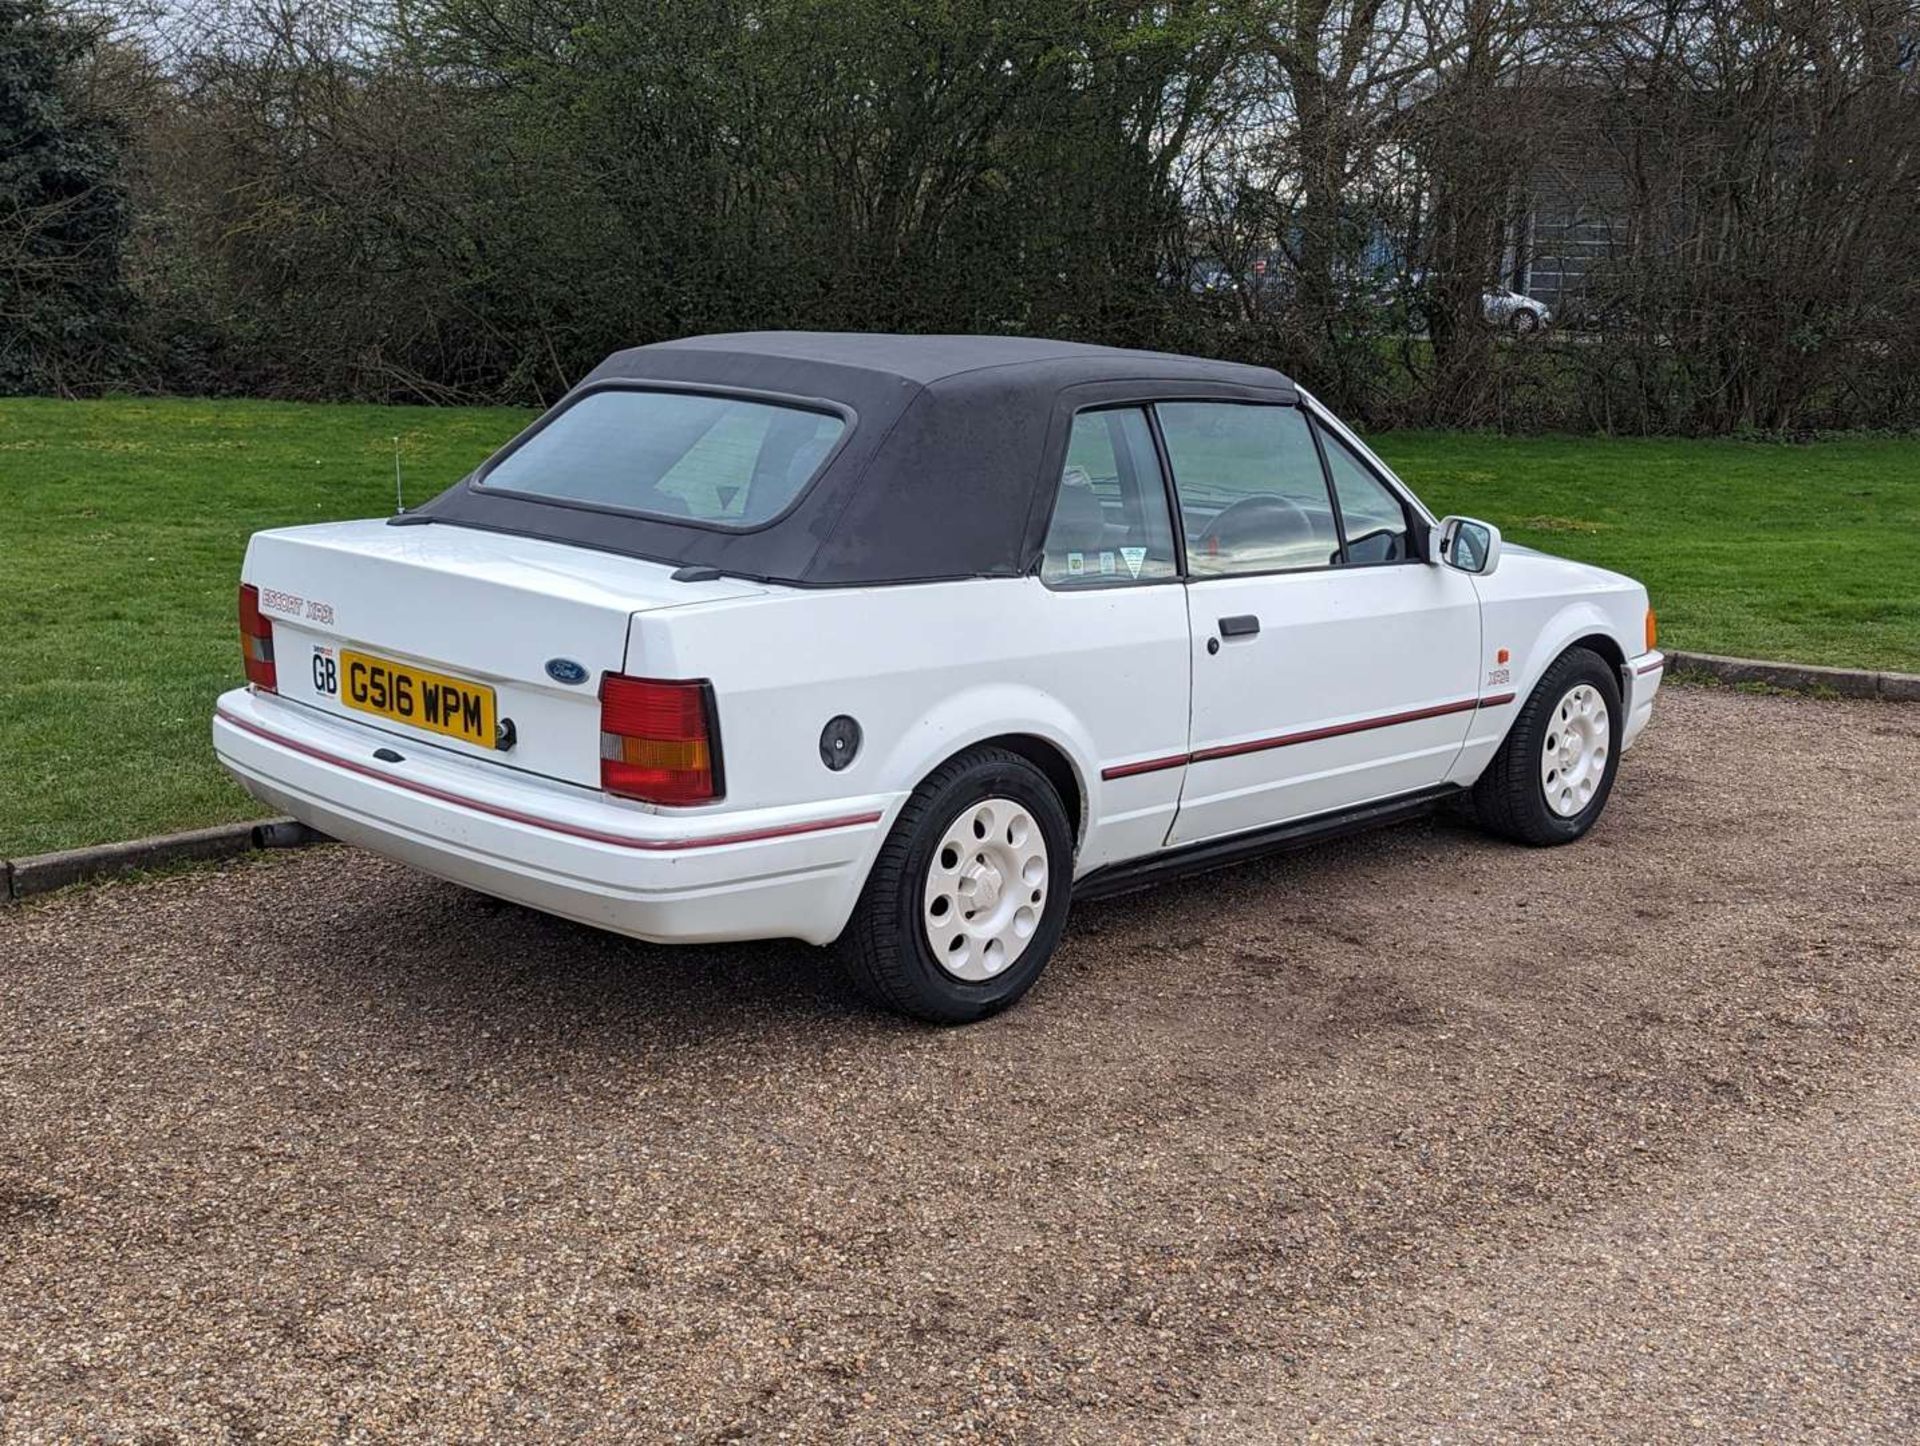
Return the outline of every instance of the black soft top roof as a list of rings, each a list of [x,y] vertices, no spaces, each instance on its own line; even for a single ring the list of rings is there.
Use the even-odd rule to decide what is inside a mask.
[[[485,466],[404,519],[514,532],[677,564],[709,565],[729,574],[802,585],[853,585],[1023,574],[1038,559],[1073,412],[1088,406],[1177,397],[1292,403],[1298,398],[1291,380],[1271,369],[1167,354],[1020,337],[770,332],[704,336],[616,352],[533,426],[536,431],[585,392],[607,387],[652,385],[739,394],[824,407],[849,415],[849,432],[810,486],[784,515],[761,527],[742,531],[476,487]]]

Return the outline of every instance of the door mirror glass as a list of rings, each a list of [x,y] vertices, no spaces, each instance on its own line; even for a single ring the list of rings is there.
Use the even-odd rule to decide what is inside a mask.
[[[1459,516],[1448,516],[1432,534],[1434,554],[1430,560],[1470,574],[1485,576],[1494,573],[1499,560],[1501,537],[1498,528],[1487,522]]]

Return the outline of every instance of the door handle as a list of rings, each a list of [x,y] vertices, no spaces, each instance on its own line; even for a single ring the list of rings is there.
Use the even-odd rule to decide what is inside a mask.
[[[1258,634],[1260,630],[1260,621],[1256,615],[1235,615],[1218,619],[1218,628],[1222,636],[1229,637],[1249,636]]]

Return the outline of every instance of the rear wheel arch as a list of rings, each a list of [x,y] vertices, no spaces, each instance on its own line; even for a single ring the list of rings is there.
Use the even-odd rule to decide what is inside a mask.
[[[1034,765],[1054,788],[1067,814],[1076,844],[1082,839],[1085,822],[1085,797],[1078,770],[1071,759],[1058,745],[1038,735],[1016,733],[990,737],[968,747],[999,747],[1019,755]]]
[[[905,796],[969,750],[985,747],[1003,748],[1032,764],[1053,787],[1066,813],[1077,848],[1098,814],[1100,753],[1088,727],[1060,698],[1026,685],[992,684],[972,687],[928,702],[921,710],[916,725],[903,731],[876,761],[874,776]]]
[[[1058,796],[1069,821],[1069,827],[1076,849],[1085,837],[1087,796],[1080,768],[1069,753],[1059,742],[1036,733],[1016,732],[984,735],[969,740],[926,765],[908,786],[909,793],[958,759],[981,748],[999,748],[1015,754],[1033,765],[1047,780]]]

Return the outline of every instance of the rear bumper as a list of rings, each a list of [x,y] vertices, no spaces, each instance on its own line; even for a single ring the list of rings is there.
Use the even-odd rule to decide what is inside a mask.
[[[219,698],[212,728],[215,756],[256,798],[338,838],[476,890],[655,943],[790,937],[825,945],[841,933],[900,799],[890,794],[784,808],[668,815],[609,800],[595,791],[553,782],[422,746],[394,764],[372,757],[392,736],[242,688]]]
[[[1622,740],[1622,751],[1629,749],[1650,720],[1655,698],[1664,675],[1666,661],[1663,653],[1655,650],[1629,660],[1622,670],[1627,719]]]

